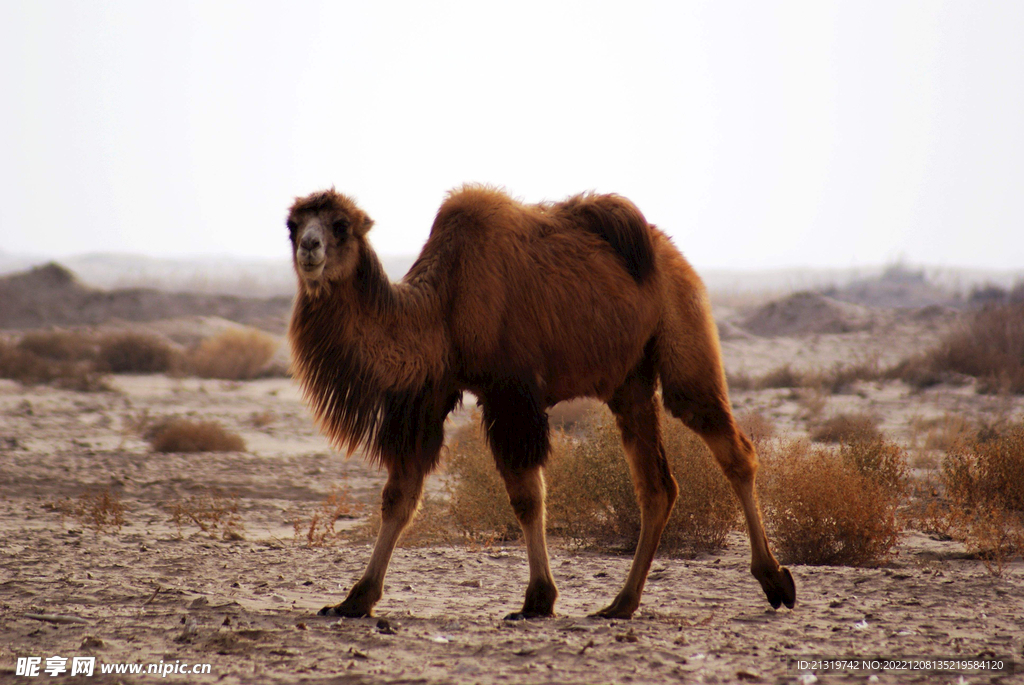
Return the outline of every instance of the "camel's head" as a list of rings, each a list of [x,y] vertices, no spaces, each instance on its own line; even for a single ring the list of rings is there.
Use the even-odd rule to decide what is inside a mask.
[[[293,263],[301,282],[308,288],[316,290],[328,283],[347,280],[352,277],[358,264],[361,250],[368,249],[364,236],[374,223],[351,199],[330,189],[296,199],[289,212],[287,224],[293,249]]]

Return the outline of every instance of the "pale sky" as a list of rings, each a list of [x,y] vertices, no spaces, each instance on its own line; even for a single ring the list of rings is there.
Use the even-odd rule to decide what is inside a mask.
[[[587,190],[623,193],[668,234],[698,268],[846,267],[903,260],[918,265],[1024,268],[1024,2],[945,1],[899,2],[519,2],[184,2],[0,0],[0,251],[64,256],[86,252],[127,252],[169,257],[214,254],[261,258],[289,256],[283,217],[293,197],[331,186],[355,197],[376,221],[372,242],[382,254],[418,253],[446,191],[466,181],[494,184],[531,203]]]

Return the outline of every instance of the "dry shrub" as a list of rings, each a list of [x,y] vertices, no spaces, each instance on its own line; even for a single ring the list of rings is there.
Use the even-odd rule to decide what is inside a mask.
[[[335,484],[317,509],[307,514],[298,513],[292,521],[296,543],[303,538],[307,547],[320,547],[329,545],[341,539],[341,534],[334,528],[337,520],[354,518],[361,512],[362,506],[353,499],[347,484]]]
[[[965,542],[969,550],[979,555],[994,573],[1000,574],[1007,556],[1024,552],[1024,422],[1007,427],[983,429],[971,438],[960,440],[951,448],[942,464],[942,479],[949,502],[949,528],[953,536]]]
[[[640,530],[640,515],[633,483],[624,457],[620,434],[609,412],[602,409],[591,414],[586,435],[578,440],[563,438],[556,441],[556,451],[549,463],[548,478],[549,527],[577,547],[620,545],[630,549],[635,546]],[[662,537],[661,549],[669,553],[686,554],[715,550],[724,546],[727,533],[735,527],[737,510],[734,494],[704,443],[678,421],[662,417],[663,438],[671,469],[679,484],[679,496]]]
[[[924,450],[947,452],[960,441],[971,436],[976,432],[976,428],[969,419],[960,414],[947,413],[941,416],[927,419],[918,417],[911,419],[911,427],[914,443]]]
[[[774,438],[776,434],[776,427],[773,421],[759,412],[751,410],[738,415],[736,419],[737,424],[756,446],[758,446]]]
[[[113,373],[165,373],[180,366],[179,353],[165,340],[155,335],[134,332],[108,334],[100,339],[98,357],[101,367]]]
[[[1024,302],[1016,302],[1004,305],[988,307],[976,313],[965,327],[950,334],[935,348],[923,354],[905,360],[889,371],[888,376],[901,379],[919,389],[945,382],[954,381],[958,374],[977,377],[979,392],[1001,392],[1024,393]]]
[[[877,361],[878,360],[850,365],[835,364],[831,369],[805,374],[803,381],[803,386],[816,388],[831,394],[836,394],[848,392],[854,383],[860,381],[873,381],[881,379],[884,375]]]
[[[548,529],[577,548],[615,545],[631,550],[640,534],[640,515],[633,483],[624,457],[620,434],[610,413],[602,407],[580,420],[578,437],[555,431],[552,437],[552,453],[546,469]],[[680,494],[662,538],[662,549],[673,554],[716,550],[724,545],[727,533],[735,527],[737,508],[730,487],[702,441],[675,419],[662,422],[666,450],[672,471],[680,484]],[[509,504],[505,488],[479,425],[475,422],[459,430],[448,449],[447,518],[456,537],[474,542],[491,543],[517,539],[522,533]]]
[[[98,392],[111,390],[107,377],[96,370],[94,362],[88,359],[78,360],[66,360],[44,357],[20,346],[0,341],[0,377],[14,380],[24,385],[50,384],[65,389],[83,392]]]
[[[447,476],[446,487],[448,520],[456,536],[468,541],[489,543],[517,539],[521,531],[510,505],[503,481],[497,471],[494,459],[484,437],[478,414],[474,414],[474,420],[456,431],[449,445],[445,461]]]
[[[125,523],[125,513],[126,509],[118,493],[107,488],[100,491],[85,492],[76,500],[65,498],[56,502],[49,503],[46,507],[60,513],[62,518],[69,516],[75,519],[84,526],[92,528],[97,534],[109,528],[120,530]]]
[[[727,384],[730,391],[743,391],[756,389],[756,382],[750,375],[744,372],[726,373]]]
[[[788,364],[770,371],[755,381],[755,385],[759,389],[790,388],[800,387],[804,385],[804,374],[793,370]]]
[[[249,422],[254,428],[261,429],[270,426],[277,418],[274,412],[267,410],[256,412],[255,410],[250,416]]]
[[[840,459],[896,497],[901,498],[906,494],[909,483],[909,469],[905,452],[897,443],[888,441],[880,437],[862,437],[853,441],[843,442],[840,446]]]
[[[842,443],[879,440],[881,435],[877,428],[878,418],[864,414],[850,414],[840,413],[826,420],[811,431],[810,437],[814,442],[837,443]]]
[[[156,452],[170,453],[175,452],[240,452],[245,450],[245,443],[239,435],[228,431],[215,421],[196,421],[179,417],[172,417],[149,428],[144,436]]]
[[[176,526],[179,537],[182,535],[183,526],[191,524],[212,537],[220,537],[225,540],[243,540],[244,527],[239,510],[239,498],[234,495],[225,495],[215,488],[205,492],[174,501],[169,506],[172,521]]]
[[[93,336],[79,331],[58,331],[35,331],[24,334],[17,344],[18,348],[24,351],[49,360],[74,362],[95,360],[97,346]]]
[[[876,361],[849,365],[835,364],[831,369],[812,371],[796,371],[788,364],[769,371],[762,376],[752,379],[746,378],[748,389],[812,388],[828,394],[846,393],[855,382],[878,380],[884,376]]]
[[[257,378],[271,360],[276,349],[276,343],[269,335],[253,329],[231,329],[204,341],[190,353],[188,363],[193,373],[199,377],[232,380],[243,380]]]
[[[760,484],[768,530],[784,562],[817,565],[871,566],[884,562],[892,552],[903,528],[896,511],[906,488],[906,466],[902,449],[879,439],[843,446],[839,454],[801,442],[792,442],[775,447],[763,454]]]

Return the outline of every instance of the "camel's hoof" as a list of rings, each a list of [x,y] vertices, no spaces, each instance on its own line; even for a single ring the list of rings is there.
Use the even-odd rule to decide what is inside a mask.
[[[787,567],[779,567],[778,571],[771,573],[766,573],[760,576],[756,575],[769,602],[774,609],[778,609],[783,604],[791,610],[795,605],[796,597],[795,581]]]
[[[324,607],[318,611],[318,616],[334,616],[352,618],[358,618],[371,616],[371,610],[362,609],[354,607],[346,607],[344,603],[336,605]]]
[[[517,621],[547,618],[553,617],[553,612],[543,613],[520,611],[508,614],[503,620],[508,621]]]
[[[619,619],[630,620],[636,608],[630,608],[613,603],[613,604],[597,612],[588,615],[588,618],[601,619]]]

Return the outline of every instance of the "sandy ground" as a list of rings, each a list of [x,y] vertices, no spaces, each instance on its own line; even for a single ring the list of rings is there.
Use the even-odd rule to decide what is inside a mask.
[[[621,682],[814,682],[808,672],[790,668],[790,660],[817,655],[837,657],[1004,657],[1024,665],[1024,563],[1014,562],[996,579],[955,544],[908,532],[894,561],[882,569],[792,567],[799,590],[796,610],[771,611],[749,572],[747,539],[737,533],[723,552],[693,560],[657,558],[638,614],[629,622],[586,618],[616,594],[629,566],[628,557],[594,553],[574,554],[553,545],[553,568],[561,593],[555,619],[510,624],[501,617],[520,606],[527,576],[525,553],[520,546],[403,548],[397,550],[377,619],[316,618],[316,609],[339,599],[361,571],[371,549],[365,543],[311,549],[295,539],[290,520],[320,503],[333,485],[344,482],[358,500],[373,508],[383,477],[360,462],[333,453],[314,429],[293,383],[285,378],[242,383],[117,376],[115,393],[84,394],[0,381],[0,682],[36,682],[14,674],[17,656],[95,656],[98,663],[209,663],[211,675],[168,675],[175,682],[489,683],[494,682],[616,683]],[[960,412],[1020,414],[1020,400],[979,397],[968,387],[913,394],[899,383],[869,384],[826,400],[826,410],[873,410],[885,416],[884,426],[906,440],[911,416]],[[216,419],[244,435],[246,453],[154,455],[133,427],[172,413]],[[180,531],[170,522],[169,503],[212,488],[238,495],[243,539],[223,540],[186,524]],[[123,529],[97,532],[54,507],[64,498],[106,486],[118,491],[128,508]],[[806,402],[798,391],[768,390],[736,394],[737,408],[770,414],[784,431],[800,434]],[[878,682],[1024,682],[1024,675],[887,672]],[[102,676],[98,674],[79,682],[151,682],[157,675]],[[868,674],[827,674],[817,672],[818,682],[868,682]],[[75,616],[85,623],[53,623],[31,619],[27,613]],[[54,682],[75,682],[67,673]]]

